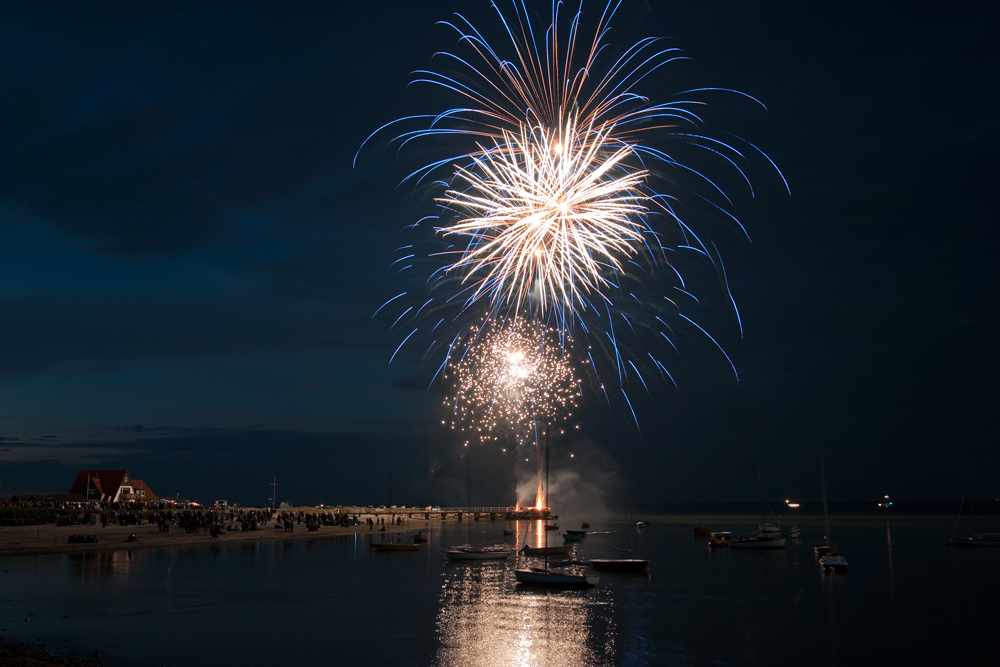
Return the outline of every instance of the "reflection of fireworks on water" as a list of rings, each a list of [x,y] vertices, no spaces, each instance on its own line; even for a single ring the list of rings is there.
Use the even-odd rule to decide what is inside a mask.
[[[571,366],[566,346],[570,341],[560,341],[555,331],[521,319],[502,321],[488,320],[480,327],[471,327],[453,346],[444,374],[450,390],[444,404],[452,411],[452,428],[464,434],[468,441],[493,442],[509,436],[513,442],[514,458],[518,460],[518,448],[527,445],[534,447],[539,467],[537,505],[541,507],[543,500],[541,484],[541,444],[546,444],[560,424],[571,417],[580,397],[580,388]]]
[[[444,195],[438,198],[443,214],[430,217],[441,239],[456,244],[428,253],[444,264],[431,275],[426,301],[403,305],[395,322],[406,335],[398,349],[452,320],[460,325],[474,306],[482,304],[494,318],[529,317],[554,324],[560,333],[588,341],[614,369],[600,375],[614,376],[630,409],[629,388],[648,388],[646,378],[656,376],[674,382],[656,348],[672,354],[676,340],[688,333],[716,340],[682,312],[699,301],[690,292],[677,263],[682,256],[709,262],[721,279],[725,298],[735,308],[717,248],[692,222],[697,207],[740,228],[732,199],[719,182],[719,165],[754,194],[745,170],[752,160],[771,160],[752,144],[736,137],[713,138],[705,131],[704,100],[720,89],[687,90],[662,103],[652,101],[639,91],[659,71],[688,57],[656,38],[643,38],[615,57],[605,40],[619,1],[608,2],[592,29],[581,29],[582,11],[560,15],[561,3],[553,3],[551,25],[536,31],[523,4],[514,0],[505,11],[495,3],[508,51],[497,48],[461,14],[446,25],[457,31],[464,54],[437,54],[457,69],[456,75],[418,70],[415,82],[430,83],[458,97],[459,104],[440,113],[403,118],[380,129],[411,121],[427,125],[397,135],[400,144],[429,137],[443,145],[452,138],[472,138],[476,145],[455,156],[436,161],[409,175],[418,182],[443,169],[449,172]],[[420,252],[408,244],[397,259],[401,273],[411,269]],[[448,344],[440,329],[428,352]],[[668,153],[652,144],[669,141],[678,150]],[[695,169],[690,158],[694,153],[708,161]]]

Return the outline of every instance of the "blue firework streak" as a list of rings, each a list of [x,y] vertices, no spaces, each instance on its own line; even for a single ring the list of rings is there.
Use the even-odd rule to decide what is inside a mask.
[[[669,70],[689,58],[659,38],[644,38],[614,55],[608,41],[610,23],[622,3],[605,4],[592,30],[583,30],[583,10],[566,14],[561,3],[552,3],[550,25],[538,30],[524,3],[514,0],[505,8],[493,3],[502,37],[495,46],[462,14],[442,23],[458,35],[458,51],[437,53],[445,69],[416,71],[412,82],[435,87],[459,103],[439,113],[401,118],[378,129],[365,143],[388,132],[390,145],[426,141],[447,145],[462,144],[461,151],[423,166],[404,179],[438,188],[439,214],[410,225],[417,230],[429,227],[439,248],[418,253],[411,244],[400,249],[401,273],[428,266],[408,292],[395,296],[383,306],[404,338],[394,354],[430,333],[426,360],[445,350],[438,374],[455,354],[466,322],[525,317],[551,327],[586,346],[594,379],[610,403],[618,394],[634,417],[629,390],[646,390],[653,376],[675,385],[666,356],[676,353],[678,340],[692,333],[707,338],[727,360],[723,347],[683,311],[682,303],[697,303],[679,267],[691,255],[714,268],[739,323],[720,254],[692,213],[692,204],[717,214],[744,231],[727,190],[699,164],[722,165],[754,196],[747,168],[758,159],[774,164],[751,143],[727,135],[709,136],[703,115],[707,99],[720,92],[759,102],[737,91],[709,88],[680,91],[661,103],[644,94],[654,74]]]

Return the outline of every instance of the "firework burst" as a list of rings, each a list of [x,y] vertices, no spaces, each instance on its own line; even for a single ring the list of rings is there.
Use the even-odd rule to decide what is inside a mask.
[[[452,413],[451,427],[470,440],[486,442],[499,440],[509,434],[517,445],[537,444],[539,435],[572,416],[580,396],[580,387],[572,368],[565,340],[560,340],[553,330],[522,319],[511,319],[503,321],[488,320],[479,326],[470,327],[454,346],[443,374],[445,382],[453,387],[443,403]]]
[[[464,336],[464,322],[484,316],[503,322],[527,319],[553,326],[560,339],[583,338],[612,365],[599,373],[591,355],[585,355],[607,398],[600,376],[614,375],[630,411],[629,388],[648,388],[644,375],[658,375],[673,384],[667,365],[647,348],[670,344],[667,353],[678,350],[674,340],[688,333],[706,337],[725,355],[715,339],[682,312],[683,300],[697,304],[678,268],[681,256],[707,262],[721,279],[725,296],[736,312],[720,255],[690,211],[700,208],[742,229],[731,197],[719,179],[719,165],[754,195],[746,170],[757,159],[773,162],[752,144],[734,136],[709,136],[704,118],[705,100],[722,92],[757,101],[741,92],[710,88],[680,91],[661,103],[643,94],[655,76],[689,57],[659,38],[645,37],[616,54],[606,40],[620,1],[611,0],[587,30],[583,26],[583,9],[567,14],[562,3],[552,2],[551,23],[541,31],[533,24],[523,0],[511,0],[506,9],[493,2],[503,34],[497,49],[464,15],[442,23],[458,34],[460,51],[436,54],[449,67],[441,71],[417,70],[413,83],[429,84],[460,100],[457,105],[438,113],[397,119],[372,134],[414,123],[419,127],[397,133],[390,144],[432,139],[440,147],[464,141],[460,152],[426,165],[405,178],[418,183],[433,180],[444,192],[436,199],[442,211],[410,226],[418,229],[429,226],[447,247],[426,254],[440,265],[426,273],[426,301],[406,304],[412,292],[389,300],[404,305],[394,323],[409,330],[396,352],[423,331],[433,337],[427,351],[447,350],[439,375],[454,361],[456,349],[468,354],[480,336]],[[400,273],[413,268],[418,254],[412,245],[402,248]],[[691,155],[703,156],[712,168],[692,167]],[[496,413],[478,414],[488,432]],[[459,333],[442,335],[452,322]],[[456,423],[473,423],[462,415]]]

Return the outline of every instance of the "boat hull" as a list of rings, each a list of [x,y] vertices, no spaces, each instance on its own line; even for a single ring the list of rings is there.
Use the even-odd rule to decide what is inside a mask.
[[[780,539],[759,537],[748,539],[738,539],[730,542],[730,549],[762,549],[766,550],[770,549],[775,550],[785,548],[785,539],[781,538]]]
[[[515,569],[515,576],[518,583],[540,586],[588,588],[596,585],[599,581],[599,577],[591,575],[580,575],[561,573],[538,569]]]
[[[419,551],[419,544],[371,544],[371,552],[391,552],[414,551]]]
[[[637,559],[597,559],[589,561],[588,565],[593,569],[600,571],[620,573],[635,574],[645,573],[648,568],[648,561]]]
[[[532,547],[526,546],[522,549],[522,553],[529,555],[564,555],[569,554],[572,549],[572,544],[562,545],[543,547]]]
[[[457,549],[446,551],[446,555],[449,560],[464,561],[498,560],[502,560],[509,557],[509,552],[505,551],[473,550],[465,550]]]
[[[848,563],[844,557],[833,555],[828,555],[820,558],[820,565],[824,572],[833,573],[847,573],[849,568]]]
[[[969,537],[951,538],[949,541],[952,546],[967,546],[990,547],[996,547],[1000,546],[1000,535],[992,536],[982,538],[978,537]]]

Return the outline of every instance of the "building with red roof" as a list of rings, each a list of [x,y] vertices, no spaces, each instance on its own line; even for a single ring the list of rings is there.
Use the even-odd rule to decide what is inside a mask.
[[[70,494],[82,494],[87,501],[112,502],[147,501],[154,500],[158,498],[144,482],[132,478],[128,470],[80,470],[69,491]]]

